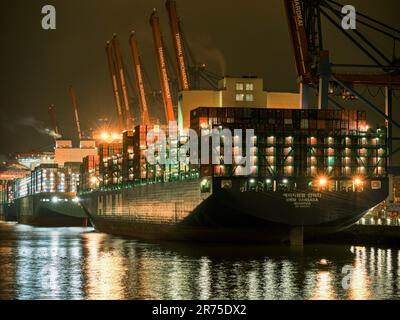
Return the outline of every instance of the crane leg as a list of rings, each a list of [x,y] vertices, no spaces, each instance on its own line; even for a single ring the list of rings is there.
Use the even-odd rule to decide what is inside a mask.
[[[310,109],[309,103],[309,99],[310,87],[306,84],[302,82],[300,84],[300,105],[301,109]]]
[[[330,65],[329,52],[327,51],[321,51],[320,56],[320,62],[319,71],[320,75],[319,82],[318,107],[318,109],[328,109],[329,97],[329,82],[331,74]]]
[[[393,110],[393,91],[390,87],[386,87],[385,90],[385,113],[388,119],[386,122],[387,132],[387,146],[388,158],[387,156],[388,165],[392,165],[391,161],[392,163],[393,142],[392,137],[393,139],[393,126],[391,120],[392,122]]]
[[[319,80],[319,88],[318,105],[318,109],[328,109],[329,93],[329,76],[321,76]]]

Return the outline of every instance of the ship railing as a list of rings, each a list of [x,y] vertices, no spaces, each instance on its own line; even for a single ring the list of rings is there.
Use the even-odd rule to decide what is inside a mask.
[[[129,215],[101,215],[102,218],[107,218],[105,219],[110,220],[121,221],[121,219],[128,220],[133,222],[144,223],[151,223],[170,224],[174,224],[183,220],[190,212],[190,211],[183,212],[183,210],[181,213],[170,218],[160,216],[152,215],[141,216]]]
[[[364,217],[357,222],[357,225],[374,226],[387,226],[400,227],[400,218],[384,218],[368,217]]]

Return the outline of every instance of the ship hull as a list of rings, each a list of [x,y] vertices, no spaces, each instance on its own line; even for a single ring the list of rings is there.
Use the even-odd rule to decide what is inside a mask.
[[[12,222],[16,222],[17,220],[17,215],[16,208],[14,204],[0,204],[0,219],[1,221]]]
[[[285,192],[267,192],[254,190],[243,192],[235,180],[229,190],[220,189],[221,179],[213,179],[212,192],[203,195],[199,190],[200,180],[175,182],[164,184],[143,186],[120,190],[95,192],[81,195],[82,205],[97,231],[118,235],[151,240],[253,242],[281,242],[288,241],[293,230],[300,229],[305,238],[337,232],[347,228],[360,219],[366,211],[384,201],[388,193],[388,185],[386,180],[382,180],[381,188],[377,191],[367,188],[362,192],[311,192],[307,191]]]
[[[60,193],[42,193],[40,194],[30,195],[22,198],[16,199],[15,204],[18,223],[31,225],[41,227],[70,227],[87,226],[88,220],[82,208],[74,199],[71,195]]]

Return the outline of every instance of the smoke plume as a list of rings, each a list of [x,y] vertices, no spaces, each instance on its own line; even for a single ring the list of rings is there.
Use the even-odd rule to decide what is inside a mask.
[[[194,50],[192,51],[196,52],[196,57],[199,62],[204,62],[212,66],[216,66],[220,70],[213,70],[223,76],[227,75],[227,69],[225,57],[222,51],[218,48],[212,44],[212,40],[207,36],[197,37],[196,41],[192,41],[194,42],[189,45],[192,45]]]
[[[41,134],[47,135],[55,139],[57,139],[61,138],[61,135],[57,134],[54,130],[48,128],[41,122],[36,119],[32,116],[28,116],[20,120],[18,124],[21,126],[25,127],[32,128]]]

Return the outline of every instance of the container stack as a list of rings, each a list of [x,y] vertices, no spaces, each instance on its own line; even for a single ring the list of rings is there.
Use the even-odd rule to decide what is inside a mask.
[[[4,180],[0,181],[0,204],[9,204],[13,202],[14,198],[13,181],[11,180]]]
[[[14,188],[15,198],[21,198],[29,195],[43,193],[76,193],[77,191],[80,180],[80,163],[65,163],[64,166],[60,167],[56,164],[42,164],[38,166],[32,171],[30,175],[24,178],[18,179],[15,181]]]
[[[209,162],[189,165],[177,160],[189,138],[176,130],[171,134],[171,128],[157,126],[151,127],[137,126],[134,131],[124,131],[122,143],[104,143],[99,146],[99,171],[96,176],[100,186],[109,188],[130,187],[141,184],[165,182],[200,177],[238,177],[249,176],[268,181],[284,181],[291,178],[312,177],[324,176],[338,180],[353,180],[355,176],[373,178],[386,176],[386,133],[385,128],[369,129],[366,124],[366,115],[364,111],[350,110],[310,110],[288,109],[225,108],[202,107],[191,112],[191,127],[199,137],[198,145],[200,150],[202,138],[209,139]],[[165,149],[166,163],[150,164],[148,158],[150,147],[154,152],[154,142],[165,136]],[[213,155],[211,135],[214,131],[219,134],[219,154]],[[232,141],[232,154],[226,153],[225,141]],[[158,162],[163,156],[158,148],[154,154]],[[239,157],[244,157],[247,163],[237,164]],[[226,140],[225,134],[231,134],[230,140]],[[148,140],[152,129],[153,141]],[[83,183],[83,188],[87,190],[87,184]],[[199,160],[202,155],[199,149]],[[348,188],[346,183],[343,188]],[[339,184],[336,189],[341,188]]]
[[[123,151],[122,156],[123,154],[122,165],[122,177],[123,183],[132,183],[134,180],[134,170],[133,172],[134,164],[134,131],[124,131],[123,136]]]
[[[146,159],[147,141],[147,135],[149,127],[145,126],[136,126],[133,141],[133,154],[134,158],[133,167],[133,179],[138,180],[150,179],[152,175],[150,169],[149,171]]]
[[[97,155],[93,156],[88,156],[84,158],[80,169],[80,190],[85,190],[94,189],[99,186],[99,182],[97,178],[98,177],[97,173],[99,164],[99,157],[100,156]]]
[[[114,167],[114,162],[112,158],[114,156],[122,156],[123,146],[122,142],[114,142],[110,143],[104,143],[100,144],[98,148],[99,156],[99,176],[100,186],[107,186],[112,184],[113,179],[112,179]],[[109,167],[110,161],[111,159],[111,164]],[[121,174],[122,176],[122,171]]]
[[[384,129],[373,130],[366,127],[366,112],[354,110],[297,110],[275,109],[225,108],[199,108],[191,112],[191,127],[200,135],[208,134],[213,130],[221,131],[228,128],[234,135],[234,129],[243,129],[242,149],[246,150],[245,129],[254,129],[255,138],[255,147],[250,150],[251,168],[251,175],[255,177],[311,177],[322,175],[340,178],[351,177],[357,175],[365,177],[376,177],[383,176],[386,171],[386,138]],[[232,165],[224,165],[223,156],[219,164],[207,165],[202,165],[200,170],[202,176],[237,176],[242,174],[240,166]]]

